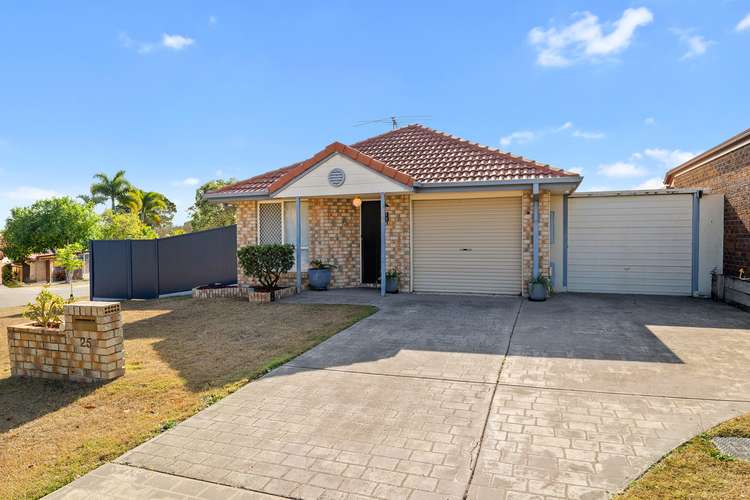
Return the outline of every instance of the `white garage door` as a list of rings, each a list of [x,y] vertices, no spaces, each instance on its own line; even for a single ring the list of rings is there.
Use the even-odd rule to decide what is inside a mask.
[[[485,293],[496,294],[521,294],[521,197],[506,197],[501,198],[446,200],[422,200],[413,202],[413,254],[414,290],[419,292]]]
[[[571,197],[569,201],[568,269],[568,290],[579,292],[598,292],[673,295],[691,295],[692,232],[692,195],[643,195],[632,196]]]

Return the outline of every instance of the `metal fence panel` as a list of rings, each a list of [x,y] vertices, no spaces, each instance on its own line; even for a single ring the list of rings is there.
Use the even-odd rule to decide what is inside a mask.
[[[159,297],[158,268],[158,240],[131,240],[131,256],[132,298],[150,299]]]
[[[90,292],[92,297],[102,298],[127,299],[131,297],[131,287],[130,270],[131,262],[130,241],[95,240],[90,242],[91,261],[90,276]]]
[[[159,284],[160,294],[166,294],[189,290],[196,286],[214,283],[228,284],[237,282],[236,233],[236,225],[188,234],[158,240],[159,244]]]

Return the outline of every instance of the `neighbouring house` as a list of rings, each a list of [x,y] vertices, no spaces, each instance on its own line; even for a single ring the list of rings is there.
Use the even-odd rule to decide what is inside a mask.
[[[688,188],[702,187],[710,189],[714,193],[722,193],[724,198],[723,273],[728,276],[737,276],[741,267],[750,273],[750,128],[724,142],[672,169],[666,174],[665,185],[675,188]]]
[[[288,285],[304,286],[308,263],[313,259],[335,264],[332,287],[380,286],[383,293],[385,271],[395,269],[401,273],[401,291],[526,295],[528,281],[539,273],[551,278],[556,290],[687,295],[707,294],[710,289],[710,271],[715,251],[698,252],[704,243],[699,237],[722,229],[713,218],[704,220],[713,210],[695,211],[697,189],[614,192],[610,193],[574,193],[582,180],[580,175],[443,133],[420,125],[409,125],[350,145],[334,142],[307,160],[244,180],[206,194],[206,200],[236,205],[237,245],[291,243],[296,245],[295,271],[284,277]],[[254,283],[239,271],[240,284]]]
[[[25,258],[20,264],[19,280],[25,283],[46,282],[50,282],[54,281],[54,264],[55,256],[54,252],[47,252],[43,253],[34,253]]]

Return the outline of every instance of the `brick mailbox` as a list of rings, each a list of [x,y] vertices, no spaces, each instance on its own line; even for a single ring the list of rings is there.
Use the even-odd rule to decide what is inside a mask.
[[[119,302],[78,302],[64,305],[64,325],[60,328],[47,328],[30,325],[9,326],[7,330],[11,364],[11,375],[88,382],[111,380],[124,374],[124,359],[122,317]]]

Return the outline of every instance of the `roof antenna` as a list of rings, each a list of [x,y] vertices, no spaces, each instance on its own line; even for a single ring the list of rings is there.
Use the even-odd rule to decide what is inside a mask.
[[[431,116],[427,115],[394,115],[388,117],[371,120],[361,121],[354,124],[355,127],[366,125],[377,124],[385,124],[390,123],[392,127],[392,130],[396,130],[399,126],[399,121],[408,120],[428,120],[432,118]]]

